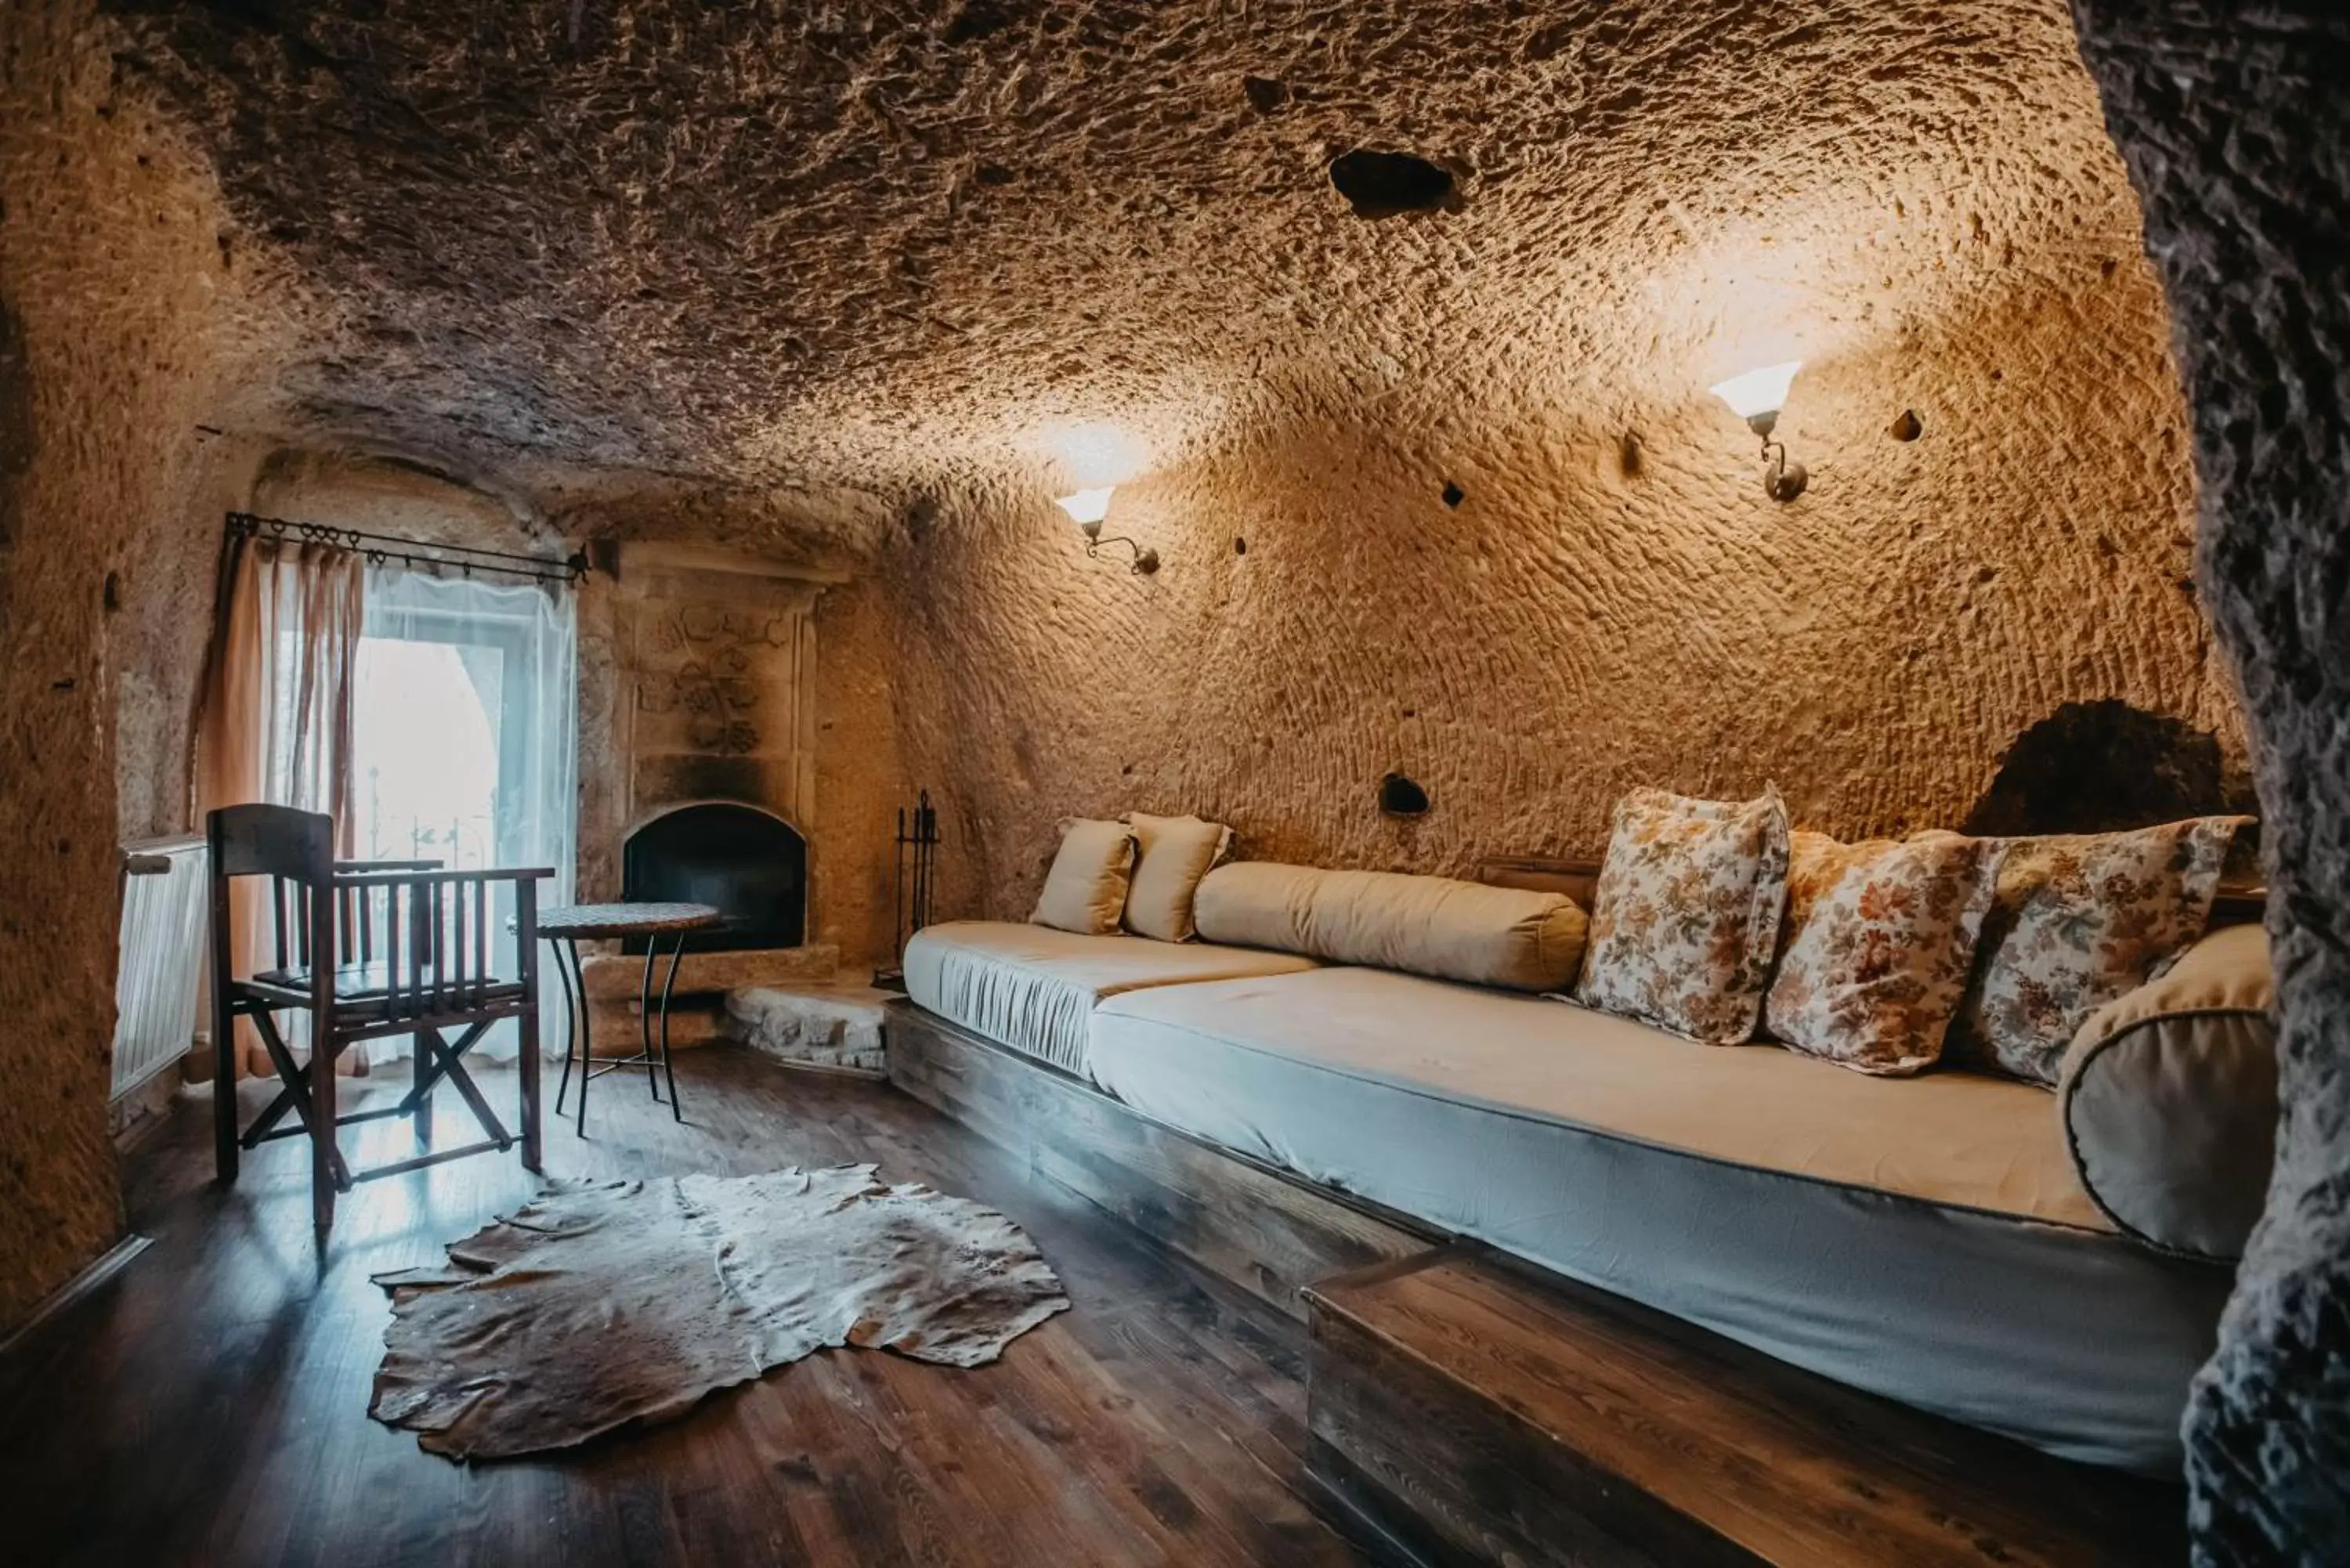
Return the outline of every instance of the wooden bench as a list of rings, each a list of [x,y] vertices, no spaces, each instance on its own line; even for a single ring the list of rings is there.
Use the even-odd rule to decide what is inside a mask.
[[[1345,1509],[1423,1563],[1607,1565],[1783,1564],[1791,1568],[1853,1568],[2185,1563],[2184,1501],[2180,1488],[2064,1460],[1805,1373],[1700,1327],[1464,1244],[1343,1276],[1309,1288],[1311,1473]]]

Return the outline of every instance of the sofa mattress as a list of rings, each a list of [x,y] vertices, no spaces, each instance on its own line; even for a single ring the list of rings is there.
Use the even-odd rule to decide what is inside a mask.
[[[2211,1350],[2230,1272],[2155,1255],[2114,1233],[2073,1176],[2053,1096],[2030,1085],[1953,1072],[1907,1079],[1868,1078],[1768,1045],[1710,1047],[1562,1002],[1370,970],[1331,969],[1132,992],[1107,999],[1095,1015],[1089,1062],[1095,1081],[1139,1110],[1189,1132],[1692,1321],[1820,1374],[2079,1459],[2175,1476],[2188,1379]]]
[[[902,964],[910,998],[930,1011],[1073,1075],[1086,1076],[1090,1018],[1097,1004],[1106,997],[1167,984],[1275,974],[1313,969],[1315,961],[1294,955],[1198,943],[1173,943],[1125,935],[1087,936],[1025,922],[951,922],[926,927],[909,940]]]

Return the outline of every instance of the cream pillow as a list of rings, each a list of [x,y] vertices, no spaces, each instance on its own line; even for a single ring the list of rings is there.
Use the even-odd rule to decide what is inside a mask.
[[[1954,1063],[2054,1087],[2066,1046],[2092,1012],[2145,982],[2159,964],[2203,936],[2229,847],[2248,817],[2206,817],[2122,833],[2010,838],[1969,992],[1952,1025],[1945,1057]]]
[[[2160,1250],[2218,1262],[2237,1261],[2262,1211],[2272,1170],[2279,1110],[2272,975],[2265,933],[2256,925],[2218,930],[2189,949],[2168,972],[2099,1009],[2082,1028],[2065,1054],[2059,1095],[2067,1146],[2084,1187],[2101,1210],[2127,1234]]]
[[[1126,899],[1124,919],[1127,930],[1163,941],[1177,942],[1194,940],[1198,934],[1193,913],[1195,892],[1201,878],[1225,856],[1232,835],[1228,827],[1192,816],[1164,817],[1132,812],[1127,818],[1134,832],[1139,856]]]
[[[1760,798],[1741,804],[1695,800],[1652,789],[1635,791],[1616,805],[1609,846],[1596,883],[1581,972],[1572,1000],[1589,1007],[1645,1021],[1705,1044],[1737,1044],[1751,1039],[1757,1026],[1785,901],[1790,833],[1784,805],[1773,787]]]
[[[1061,843],[1030,921],[1087,936],[1117,933],[1126,903],[1134,849],[1134,831],[1125,823],[1075,818],[1063,821]]]
[[[1575,974],[1586,924],[1583,910],[1564,895],[1538,893],[1431,877],[1244,862],[1216,867],[1197,891],[1197,916],[1201,933],[1211,941],[1306,954],[1343,963],[1379,967],[1471,982],[1542,992],[1564,984]]]
[[[1965,991],[2004,846],[2001,841],[1931,832],[1902,842],[1878,840],[1848,845],[1814,832],[1793,833],[1782,952],[1765,1002],[1765,1033],[1793,1049],[1862,1073],[1888,1075],[1914,1074],[1934,1064]]]

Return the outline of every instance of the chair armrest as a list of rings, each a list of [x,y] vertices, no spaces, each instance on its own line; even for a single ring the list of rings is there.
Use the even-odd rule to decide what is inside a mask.
[[[552,867],[511,868],[503,867],[464,871],[412,871],[337,874],[333,879],[335,888],[359,889],[388,887],[402,887],[474,880],[488,881],[535,881],[552,877],[556,874]]]

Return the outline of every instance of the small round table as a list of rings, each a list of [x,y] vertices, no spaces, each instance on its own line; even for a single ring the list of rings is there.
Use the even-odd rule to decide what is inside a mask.
[[[556,1113],[561,1116],[575,1058],[580,1064],[581,1092],[577,1113],[577,1136],[585,1136],[588,1084],[595,1077],[615,1069],[641,1066],[648,1071],[648,1085],[657,1104],[662,1096],[655,1071],[667,1085],[673,1118],[681,1122],[669,1045],[668,1010],[687,935],[722,924],[720,910],[702,904],[666,902],[622,902],[553,908],[538,913],[536,929],[554,946],[557,971],[563,981],[569,1028]],[[639,994],[640,1051],[633,1055],[598,1058],[592,1054],[592,1023],[577,948],[579,940],[644,938],[647,945]],[[669,967],[660,994],[659,1051],[656,1056],[651,980],[664,937],[671,937]]]

